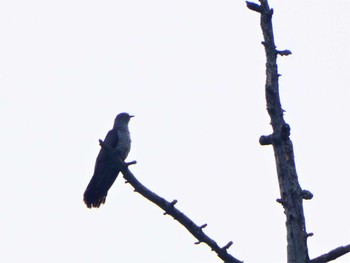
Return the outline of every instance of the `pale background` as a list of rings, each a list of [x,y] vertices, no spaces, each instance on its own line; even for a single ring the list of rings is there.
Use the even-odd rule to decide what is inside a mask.
[[[286,261],[285,220],[282,207],[275,202],[279,194],[272,148],[259,146],[258,138],[271,132],[264,97],[264,70],[265,60],[258,14],[247,9],[244,1],[230,0],[146,0],[111,1],[72,0],[48,1],[0,0],[0,81],[1,141],[0,166],[1,180],[0,203],[0,262],[8,263],[31,262],[94,262],[213,263],[222,261],[205,245],[194,246],[195,240],[183,227],[141,196],[133,192],[120,176],[109,193],[106,205],[96,210],[87,210],[82,201],[82,194],[92,174],[99,147],[98,143],[112,126],[115,115],[123,110],[137,116],[130,123],[133,145],[128,160],[139,161],[131,170],[145,185],[170,201],[178,199],[177,207],[200,225],[209,223],[205,231],[222,246],[232,239],[231,254],[246,262],[278,263]],[[307,229],[315,235],[309,239],[310,257],[315,257],[339,246],[350,243],[349,211],[350,161],[349,155],[350,115],[350,0],[273,1],[269,4],[275,9],[274,21],[277,49],[291,49],[293,56],[279,58],[280,86],[286,121],[291,125],[298,173],[302,187],[314,193],[314,199],[305,203]],[[350,262],[349,255],[336,262]]]

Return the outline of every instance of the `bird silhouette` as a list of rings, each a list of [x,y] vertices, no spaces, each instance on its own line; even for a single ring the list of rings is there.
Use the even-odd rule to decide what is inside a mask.
[[[94,207],[96,208],[100,207],[100,205],[105,203],[108,192],[116,179],[120,171],[116,167],[112,160],[108,155],[105,149],[101,148],[96,160],[94,173],[84,193],[84,202],[88,208]],[[124,162],[127,157],[131,147],[131,140],[128,125],[130,120],[133,116],[126,113],[119,113],[115,119],[113,129],[108,132],[105,138],[104,143],[116,151]]]

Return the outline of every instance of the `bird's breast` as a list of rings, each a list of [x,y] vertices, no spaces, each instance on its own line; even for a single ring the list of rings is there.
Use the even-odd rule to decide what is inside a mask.
[[[116,147],[116,149],[120,154],[121,158],[124,160],[126,159],[130,151],[131,145],[131,141],[130,134],[128,130],[118,130],[118,143]]]

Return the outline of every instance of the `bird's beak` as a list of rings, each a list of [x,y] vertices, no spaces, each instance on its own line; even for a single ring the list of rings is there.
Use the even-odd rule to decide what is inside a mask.
[[[136,117],[133,115],[129,115],[130,118]]]

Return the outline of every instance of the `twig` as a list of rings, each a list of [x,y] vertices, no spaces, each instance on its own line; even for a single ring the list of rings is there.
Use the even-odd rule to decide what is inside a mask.
[[[350,252],[350,244],[348,245],[339,247],[329,252],[314,259],[310,260],[310,263],[325,263],[334,260],[339,257],[345,255],[345,254]]]
[[[120,169],[125,179],[128,183],[134,187],[134,191],[138,192],[140,194],[144,197],[158,206],[165,211],[164,214],[172,216],[176,220],[181,224],[198,240],[195,244],[203,243],[207,244],[225,263],[243,263],[231,255],[226,251],[232,243],[232,240],[225,246],[221,248],[216,242],[203,232],[203,228],[207,226],[207,224],[200,226],[196,225],[192,220],[175,207],[176,200],[169,202],[147,188],[140,182],[137,179],[131,172],[128,168],[129,165],[136,163],[137,162],[124,163],[120,158],[116,151],[107,145],[101,140],[99,140],[100,145],[107,153],[115,165],[116,169]]]
[[[262,9],[261,11],[261,6],[257,4],[252,2],[246,1],[247,7],[252,10],[257,12],[261,13]]]

